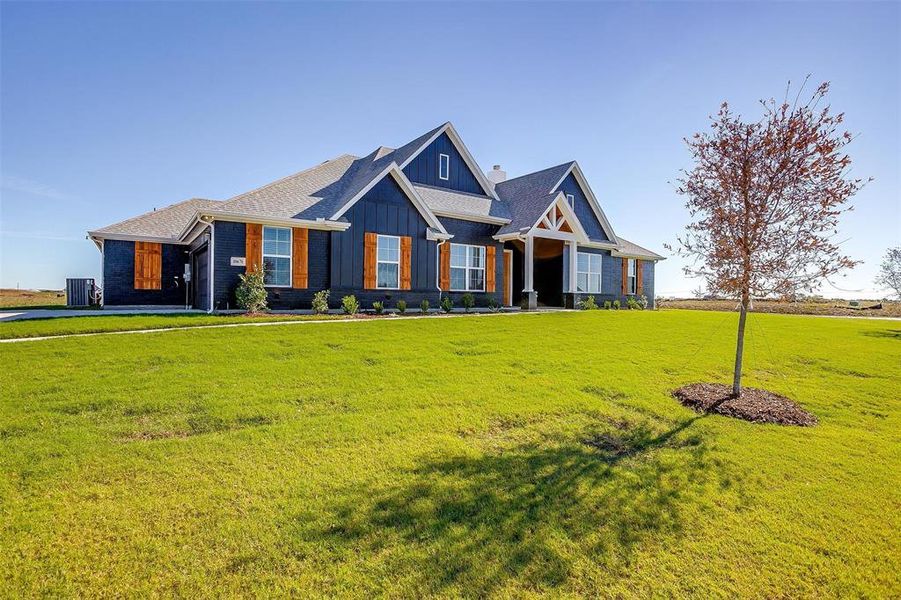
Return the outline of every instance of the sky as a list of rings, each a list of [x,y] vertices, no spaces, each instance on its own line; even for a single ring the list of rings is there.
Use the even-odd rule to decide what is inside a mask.
[[[617,234],[667,256],[663,244],[673,243],[690,218],[672,183],[690,163],[683,138],[708,127],[708,118],[724,99],[749,120],[759,117],[758,99],[783,96],[788,81],[831,82],[830,102],[857,138],[849,148],[855,176],[875,177],[854,199],[855,211],[841,219],[842,250],[865,263],[821,290],[827,297],[878,297],[873,280],[885,249],[901,244],[901,3],[392,3],[187,3],[165,2],[81,3],[0,2],[0,287],[62,288],[66,277],[99,277],[100,254],[85,232],[192,196],[223,200],[344,153],[364,155],[380,145],[396,147],[449,120],[484,170],[498,163],[513,177],[574,159],[578,161]],[[671,257],[657,266],[656,294],[687,296],[699,285],[682,274],[683,259]]]

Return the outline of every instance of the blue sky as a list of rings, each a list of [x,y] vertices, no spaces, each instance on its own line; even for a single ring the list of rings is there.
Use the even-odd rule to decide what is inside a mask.
[[[872,295],[875,269],[887,246],[901,244],[901,94],[901,6],[897,3],[654,3],[640,4],[330,3],[1,3],[2,17],[0,275],[2,287],[63,287],[65,276],[99,276],[99,254],[85,231],[194,196],[225,199],[345,152],[362,155],[381,145],[397,146],[450,119],[484,169],[499,162],[511,177],[573,159],[578,160],[618,234],[662,253],[689,218],[670,183],[689,159],[681,138],[706,127],[708,116],[726,99],[741,113],[758,116],[757,99],[782,94],[788,80],[832,81],[832,107],[845,112],[848,129],[861,134],[851,147],[855,175],[876,177],[855,200],[856,210],[841,222],[846,251],[866,263],[824,291],[828,295]],[[657,294],[687,295],[697,284],[682,277],[679,258],[659,264]]]

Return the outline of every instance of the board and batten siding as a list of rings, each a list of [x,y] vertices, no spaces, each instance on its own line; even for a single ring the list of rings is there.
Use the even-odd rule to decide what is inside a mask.
[[[104,240],[103,275],[103,303],[108,306],[145,305],[170,306],[183,306],[185,302],[185,284],[183,280],[184,265],[188,260],[187,247],[173,244],[161,244],[160,271],[160,289],[135,289],[135,255],[136,241]]]
[[[478,306],[485,306],[490,296],[494,297],[498,302],[502,302],[503,282],[503,243],[497,241],[492,238],[499,228],[497,225],[451,218],[442,218],[441,221],[447,231],[454,236],[447,244],[455,243],[481,246],[494,248],[494,267],[493,271],[495,287],[494,292],[472,292]],[[466,292],[447,292],[454,301],[456,306],[460,306],[460,297]],[[486,271],[486,291],[491,278]],[[486,249],[486,269],[488,260],[488,253]]]
[[[602,255],[601,289],[603,293],[597,294],[592,294],[598,304],[602,305],[604,301],[620,300],[621,303],[625,304],[627,296],[622,293],[623,283],[624,258],[612,256],[610,251],[602,249],[579,247],[578,252]],[[654,308],[654,287],[655,261],[641,260],[642,289],[641,295],[645,295],[649,303],[649,308]],[[569,247],[565,244],[564,251],[563,287],[564,291],[569,291]],[[590,294],[581,293],[583,297]]]
[[[574,198],[574,211],[580,223],[585,230],[589,238],[594,241],[609,241],[587,197],[573,174],[571,172],[561,183],[557,189],[565,194],[571,194]]]
[[[391,176],[386,176],[359,200],[345,215],[352,225],[345,232],[331,232],[330,248],[331,252],[330,279],[332,294],[331,302],[336,305],[340,302],[341,296],[353,294],[362,302],[364,308],[369,308],[374,300],[385,301],[390,308],[397,299],[404,299],[412,309],[423,299],[427,299],[434,305],[438,298],[437,281],[437,257],[436,242],[426,239],[427,223]],[[365,239],[366,233],[410,237],[410,289],[392,290],[366,289],[364,279]]]
[[[476,194],[484,195],[485,192],[461,155],[451,141],[446,132],[437,138],[409,163],[402,171],[414,183],[444,188]],[[449,158],[449,177],[446,181],[439,178],[439,154],[446,154]]]

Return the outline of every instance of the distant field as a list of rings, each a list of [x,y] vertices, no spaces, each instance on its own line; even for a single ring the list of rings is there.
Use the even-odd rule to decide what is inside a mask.
[[[901,317],[901,302],[882,302],[882,309],[855,309],[847,307],[848,303],[840,300],[819,302],[797,302],[765,301],[754,301],[753,311],[762,313],[787,314],[826,315],[849,317]],[[658,299],[657,306],[663,309],[674,309],[728,311],[736,310],[737,302],[730,300],[708,300],[680,299],[670,300]],[[877,301],[860,301],[861,306],[868,306],[881,303]]]
[[[729,381],[737,316],[733,313],[677,310],[601,311],[491,317],[365,320],[356,323],[205,329],[0,344],[0,597],[205,597],[576,598],[901,598],[901,397],[901,326],[894,322],[752,314],[748,322],[746,383],[789,395],[821,420],[815,428],[792,428],[696,414],[671,398],[672,389],[693,381]]]
[[[66,304],[65,290],[32,290],[0,289],[0,308],[38,308],[47,307],[58,308]]]

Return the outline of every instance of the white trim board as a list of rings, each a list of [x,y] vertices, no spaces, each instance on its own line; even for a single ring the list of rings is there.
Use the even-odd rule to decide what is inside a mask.
[[[613,245],[618,247],[620,243],[611,225],[605,215],[583,172],[577,162],[573,162],[556,184],[550,188],[549,193],[553,193],[572,172],[577,181],[606,234],[613,243]]]

